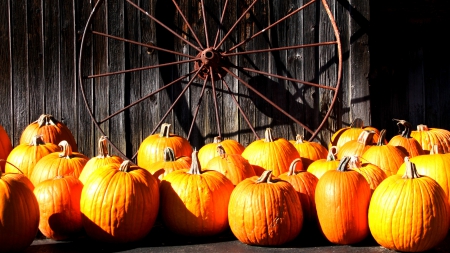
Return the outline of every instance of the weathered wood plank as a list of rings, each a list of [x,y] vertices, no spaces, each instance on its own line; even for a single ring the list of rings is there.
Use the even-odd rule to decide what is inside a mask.
[[[11,106],[11,99],[4,99],[6,98],[10,98],[13,89],[12,76],[12,66],[13,58],[11,54],[12,41],[10,35],[10,7],[11,1],[1,1],[0,4],[0,66],[1,69],[0,74],[0,93],[4,98],[0,100],[0,108],[2,108],[2,112],[0,118],[0,124],[6,131],[10,139],[13,139],[14,135],[14,131],[12,122],[13,112]]]

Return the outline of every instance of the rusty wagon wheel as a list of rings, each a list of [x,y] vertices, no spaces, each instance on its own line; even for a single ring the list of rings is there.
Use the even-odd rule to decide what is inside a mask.
[[[247,92],[246,96],[253,96],[255,104],[271,107],[273,114],[288,120],[296,129],[300,129],[307,135],[306,139],[313,140],[324,125],[330,115],[336,100],[340,84],[342,68],[342,56],[339,32],[327,0],[316,0],[306,1],[300,6],[284,4],[290,8],[282,11],[274,10],[276,4],[266,0],[249,0],[243,1],[231,0],[213,1],[195,0],[189,1],[185,0],[159,1],[163,6],[158,10],[143,1],[133,0],[97,0],[92,3],[93,6],[82,34],[79,58],[79,82],[83,98],[91,118],[102,135],[106,135],[105,123],[165,91],[173,88],[174,84],[182,84],[176,94],[172,94],[171,102],[152,128],[154,133],[173,111],[189,89],[196,88],[195,96],[191,98],[190,119],[190,127],[187,136],[188,140],[195,126],[199,109],[206,98],[210,99],[211,117],[215,121],[217,132],[215,136],[222,136],[221,118],[219,111],[226,110],[217,101],[220,96],[229,96],[230,103],[225,107],[232,107],[256,138],[260,138],[239,99],[244,88]],[[281,106],[284,99],[272,100],[271,95],[290,89],[297,93],[300,88],[330,93],[327,105],[320,105],[321,114],[314,126],[300,120],[294,106]],[[162,85],[154,85],[146,94],[136,98],[129,95],[119,94],[126,97],[118,109],[102,110],[102,96],[113,104],[115,93],[102,90],[101,85],[124,85],[126,92],[134,87],[133,80],[129,75],[151,71],[163,77]],[[330,35],[326,38],[315,36],[302,37],[301,31],[288,31],[293,23],[300,22],[299,14],[306,13],[318,13],[322,14],[321,22],[327,21]],[[320,50],[326,50],[329,57],[316,66],[312,77],[292,72],[293,61],[302,60],[302,53],[317,58]],[[129,52],[131,47],[144,49],[148,56],[158,60],[137,60],[130,63],[135,54]],[[103,40],[100,51],[104,52],[102,47],[108,47],[107,56],[103,55],[102,62],[95,62],[95,40]],[[134,23],[144,24],[139,32],[127,25],[127,17],[131,12],[136,15]],[[334,68],[334,74],[325,78],[317,78],[328,68]],[[261,91],[261,83],[279,86]],[[110,140],[110,144],[123,156],[128,156],[114,144],[114,140]],[[108,17],[110,11],[124,20]],[[118,48],[124,55],[113,55]],[[121,6],[124,11],[120,13],[115,13]],[[305,58],[303,65],[307,68],[308,63]],[[238,92],[232,87],[240,87]],[[131,32],[139,35],[129,36]],[[150,36],[154,39],[143,39]],[[172,21],[178,20],[178,25]],[[115,60],[121,63],[115,65]],[[311,107],[318,106],[318,102]],[[101,24],[107,22],[107,26]]]

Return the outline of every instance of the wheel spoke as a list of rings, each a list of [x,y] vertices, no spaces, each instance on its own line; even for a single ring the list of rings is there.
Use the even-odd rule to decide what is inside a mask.
[[[245,16],[256,3],[259,0],[254,0],[251,4],[238,19],[233,25],[228,32],[222,39],[214,49],[217,50],[224,42],[233,31],[241,20],[245,17]]]
[[[234,66],[236,68],[242,71],[246,71],[264,75],[273,77],[285,80],[303,84],[320,88],[331,90],[335,91],[337,89],[334,87],[329,86],[313,83],[309,82],[300,80],[294,78],[290,78],[285,76],[278,75],[267,72],[256,70],[255,69],[242,67]]]
[[[212,90],[212,95],[215,109],[216,121],[218,133],[218,136],[222,137],[221,132],[221,126],[219,116],[217,100],[217,96],[215,86],[214,73],[212,67],[210,67],[210,74]]]
[[[276,51],[289,50],[303,48],[314,47],[332,45],[336,45],[338,41],[328,41],[330,42],[326,42],[307,44],[294,46],[290,46],[274,48],[257,50],[251,50],[239,52],[231,53],[224,53],[223,56],[227,56],[228,57],[232,56],[243,55],[261,53],[271,52]]]
[[[176,55],[178,55],[189,58],[195,58],[195,57],[190,55],[166,49],[149,44],[142,43],[127,39],[111,35],[96,31],[91,31],[93,35],[94,34],[117,40],[122,41],[133,44],[142,46],[148,48],[155,49],[153,50],[161,51],[169,53]]]
[[[231,71],[225,68],[223,68],[227,73],[231,75],[235,78],[240,82],[246,86],[247,88],[251,90],[256,94],[282,113],[293,121],[300,125],[309,132],[312,133],[314,132],[306,126],[291,115],[285,111],[262,94],[257,90]]]
[[[228,0],[226,0],[226,1],[224,5],[220,20],[219,27],[218,27],[214,43],[213,47],[216,48],[218,47],[216,47],[219,37],[221,28],[222,30],[223,28],[223,21],[226,11],[228,4]]]
[[[259,135],[256,132],[254,128],[250,122],[246,114],[242,108],[241,107],[236,97],[231,90],[227,83],[222,79],[222,82],[225,86],[228,92],[232,98],[234,102],[240,113],[257,139],[260,139]]]
[[[207,84],[208,79],[207,77],[204,81],[200,95],[195,109],[193,117],[189,131],[187,137],[188,141],[190,138],[190,136],[191,134],[197,118],[201,103],[202,103],[203,99],[204,92],[206,88],[206,84]]]
[[[100,74],[90,75],[86,77],[87,79],[94,78],[102,77],[115,75],[139,71],[146,70],[163,67],[181,64],[191,62],[198,61],[198,59],[192,59],[188,60],[173,62],[156,65],[149,66],[124,70],[113,72],[104,73]]]
[[[125,0],[137,9],[143,13],[151,19],[163,27],[172,34],[180,39],[184,42],[188,44],[199,52],[203,50],[201,49],[196,46],[189,41],[184,38],[174,31],[160,21],[138,6],[130,0]]]
[[[288,18],[292,16],[302,10],[316,1],[317,0],[313,0],[298,8],[282,18],[278,20],[272,24],[263,29],[250,37],[234,46],[229,49],[228,49],[226,53],[230,52],[234,50],[244,44],[250,41],[256,37],[262,34],[268,30],[272,28]]]
[[[202,49],[204,48],[202,44],[196,35],[197,34],[193,31],[192,27],[187,20],[184,14],[181,10],[179,6],[178,5],[175,0],[172,0],[178,12],[183,19],[186,25],[190,31],[192,35],[198,44]]]
[[[180,77],[173,81],[168,84],[167,84],[160,88],[136,101],[121,109],[110,115],[102,120],[97,122],[99,124],[101,124],[115,116],[124,111],[128,109],[149,98],[159,92],[184,79],[188,77],[194,73],[196,71],[193,71],[189,73],[181,77]]]
[[[206,46],[207,48],[211,47],[209,45],[209,38],[207,26],[205,11],[204,4],[204,0],[201,0],[202,14],[204,26],[205,37],[206,41]]]

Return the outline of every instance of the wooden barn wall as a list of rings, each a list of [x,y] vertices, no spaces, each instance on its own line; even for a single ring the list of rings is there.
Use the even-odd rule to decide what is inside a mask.
[[[434,17],[410,19],[417,12],[412,11],[398,19],[395,11],[404,12],[404,5],[392,10],[389,4],[378,1],[352,0],[328,1],[341,35],[343,59],[342,79],[338,99],[327,122],[315,140],[327,144],[331,135],[338,129],[349,125],[354,118],[361,117],[367,125],[388,129],[392,135],[395,130],[391,118],[409,119],[413,124],[426,123],[433,127],[450,128],[448,94],[449,96],[448,50],[441,39],[445,34],[445,29],[427,29],[435,22]],[[64,1],[44,0],[2,0],[0,4],[0,92],[1,124],[9,134],[14,146],[18,144],[22,130],[43,113],[52,114],[71,129],[78,143],[80,152],[90,156],[97,155],[96,144],[100,134],[90,117],[81,92],[78,73],[81,36],[95,0]],[[175,85],[172,89],[162,92],[130,110],[115,117],[102,126],[111,140],[129,157],[135,154],[141,141],[150,134],[156,124],[171,105],[183,86]],[[148,71],[87,82],[86,99],[96,115],[106,116],[173,79],[173,72],[164,69],[158,76]],[[97,12],[93,29],[123,36],[145,43],[174,43],[157,26],[122,0],[107,0],[107,8]],[[105,39],[92,36],[88,40],[81,65],[84,73],[97,73],[108,68],[120,70],[129,67],[156,64],[162,55],[138,46],[126,46],[112,41],[107,49]],[[330,93],[314,89],[302,89],[287,85],[274,87],[270,85],[262,88],[272,99],[311,126],[317,126],[331,99]],[[268,126],[274,128],[276,136],[292,140],[297,133],[303,133],[300,128],[290,126],[271,107],[256,105],[249,92],[236,82],[230,80],[231,89],[239,95],[239,100],[261,137]],[[273,43],[307,43],[310,35],[325,40],[332,40],[332,29],[317,1],[311,10],[303,12],[297,21],[291,21],[289,25],[303,32],[297,37],[280,28],[272,35]],[[256,139],[238,113],[229,96],[219,96],[222,137],[235,139],[246,145]],[[337,71],[333,65],[323,76],[317,74],[330,63],[329,51],[323,50],[317,54],[303,55],[304,61],[287,66],[285,71],[293,72],[307,79],[317,78],[321,81],[336,78]],[[197,99],[202,88],[199,82],[180,102],[166,120],[172,124],[172,131],[182,136],[187,135]],[[213,102],[210,96],[205,96],[200,109],[201,120],[195,124],[190,143],[197,148],[211,141],[216,132]],[[179,25],[183,22],[167,0],[132,1],[162,20]],[[308,2],[300,0],[272,1],[264,0],[255,5],[255,13],[268,10],[275,19]],[[198,9],[188,1],[181,1],[180,7],[189,13],[189,17],[199,19]],[[243,23],[234,36],[240,39],[253,32],[254,26]],[[241,13],[234,0],[235,5],[227,16],[228,24],[237,18]],[[295,98],[295,107],[285,101],[286,96]],[[225,1],[215,1],[219,10]],[[421,36],[416,35],[418,25],[421,29]],[[179,73],[186,73],[189,69],[178,69]],[[426,40],[428,35],[433,35],[433,41]],[[420,1],[432,4],[440,1]],[[113,87],[108,84],[114,82],[120,84]],[[244,66],[249,62],[235,62]],[[249,4],[253,1],[237,1]],[[138,83],[131,87],[128,83]],[[255,40],[255,44],[264,42]]]

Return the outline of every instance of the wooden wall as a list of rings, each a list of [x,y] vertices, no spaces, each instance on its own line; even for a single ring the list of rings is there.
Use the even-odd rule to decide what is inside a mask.
[[[441,54],[442,42],[429,41],[424,37],[412,37],[417,24],[408,18],[413,12],[403,15],[400,24],[396,12],[404,11],[405,4],[393,10],[381,1],[349,0],[328,1],[341,35],[343,54],[343,69],[339,98],[326,124],[315,140],[326,144],[335,130],[349,125],[354,118],[361,117],[367,125],[388,129],[391,136],[396,129],[392,117],[408,119],[414,124],[425,123],[434,127],[450,128],[448,113],[449,78],[448,71],[449,65],[445,60],[449,50]],[[90,156],[97,154],[96,143],[100,134],[90,117],[81,92],[78,72],[81,37],[95,1],[5,0],[0,2],[0,93],[1,123],[16,146],[24,128],[43,113],[52,114],[70,128],[78,141],[80,151]],[[98,117],[110,114],[189,70],[185,69],[165,69],[156,74],[150,71],[84,82],[88,103]],[[148,136],[184,86],[180,83],[102,125],[109,138],[130,158],[135,153],[141,141]],[[137,41],[159,44],[169,43],[177,50],[184,50],[182,43],[175,43],[172,38],[123,0],[107,0],[107,9],[100,10],[93,25],[96,30],[127,36]],[[116,42],[105,42],[104,38],[88,37],[81,65],[83,74],[98,73],[107,68],[118,69],[160,62],[167,59],[164,54],[152,52],[137,46],[125,46]],[[331,95],[326,92],[281,84],[274,93],[274,83],[266,81],[262,90],[278,103],[312,127],[316,127],[327,108]],[[303,43],[312,38],[328,40],[333,34],[318,1],[312,9],[303,13],[297,20],[273,32],[271,37],[253,42],[256,47],[268,42],[281,45],[293,39]],[[253,97],[251,93],[236,82],[231,82],[259,135],[268,127],[274,128],[277,136],[291,139],[302,130],[287,123],[279,113]],[[277,73],[295,73],[309,80],[327,81],[336,77],[337,72],[328,51],[322,51],[316,54],[304,54],[301,61],[286,62],[284,69],[276,68]],[[239,115],[230,98],[224,95],[219,97],[223,137],[236,139],[245,145],[254,140],[254,136]],[[166,120],[173,124],[172,131],[183,136],[187,135],[202,83],[197,82]],[[212,100],[205,96],[199,120],[196,124],[190,141],[197,148],[211,141],[216,134]],[[149,0],[134,2],[168,24],[181,25],[182,21],[169,1]],[[255,5],[255,13],[270,12],[269,17],[275,19],[308,2],[299,0],[277,1],[262,0]],[[201,24],[196,1],[181,1],[180,5],[197,24]],[[259,27],[255,20],[244,23],[234,36],[238,40]],[[235,21],[242,9],[234,0],[228,22]],[[428,25],[423,23],[423,36],[429,35]],[[270,64],[261,59],[253,59],[257,64]],[[218,10],[225,1],[216,1]],[[437,62],[433,58],[435,54],[441,55]],[[249,4],[253,1],[237,1]],[[243,65],[250,62],[238,62]]]

